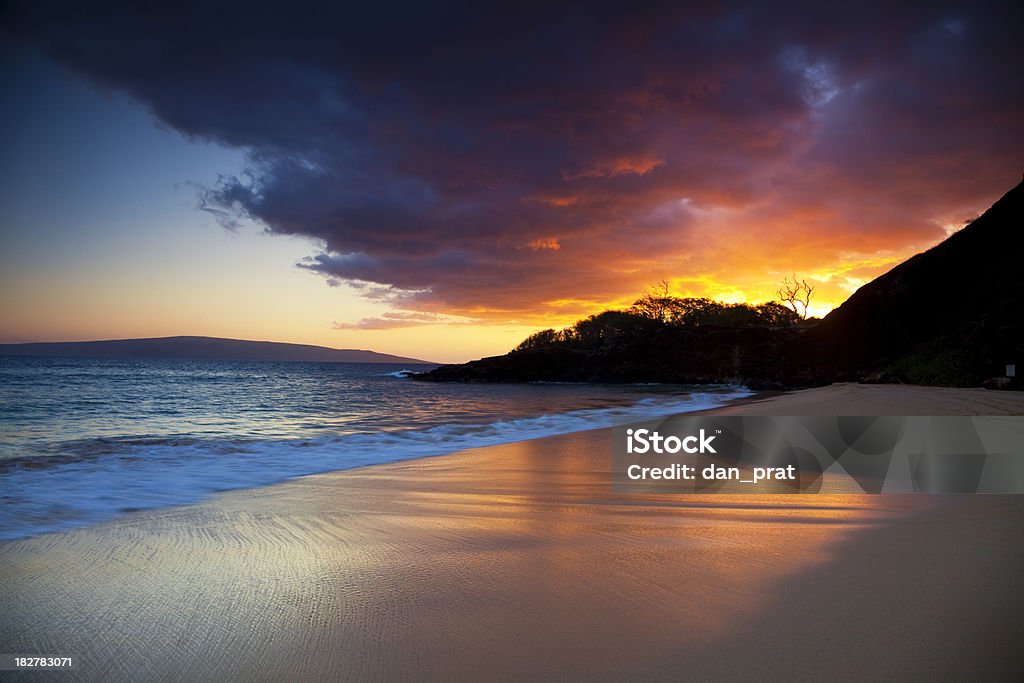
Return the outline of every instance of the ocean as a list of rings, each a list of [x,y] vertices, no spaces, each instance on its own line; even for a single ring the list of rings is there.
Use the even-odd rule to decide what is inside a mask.
[[[246,362],[170,360],[129,360],[0,357],[0,539],[12,539],[89,525],[132,511],[198,502],[219,491],[265,485],[296,477],[626,423],[641,419],[714,407],[751,392],[736,386],[549,384],[503,385],[426,383],[409,380],[406,373],[423,367],[370,363]]]

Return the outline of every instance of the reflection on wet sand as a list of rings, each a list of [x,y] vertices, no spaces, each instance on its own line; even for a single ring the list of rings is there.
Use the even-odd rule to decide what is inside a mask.
[[[983,653],[959,624],[975,622],[998,634],[1001,620],[1020,615],[1021,590],[1001,588],[1021,567],[1021,544],[1010,523],[1024,521],[1024,507],[1014,499],[869,496],[638,496],[610,492],[610,436],[596,431],[302,479],[274,487],[228,493],[207,504],[136,514],[118,523],[5,544],[0,549],[4,576],[0,638],[9,652],[77,654],[80,678],[273,679],[577,676],[617,678],[633,673],[664,677],[762,673],[819,669],[835,659],[834,645],[893,626],[928,629],[930,610],[959,609],[939,660],[962,643],[977,661]],[[907,660],[905,647],[889,658],[858,661],[862,671],[930,672],[927,653]],[[940,573],[971,598],[951,602],[921,572],[936,555],[960,558]],[[892,614],[861,614],[880,594]],[[862,583],[870,578],[877,588],[868,596]]]

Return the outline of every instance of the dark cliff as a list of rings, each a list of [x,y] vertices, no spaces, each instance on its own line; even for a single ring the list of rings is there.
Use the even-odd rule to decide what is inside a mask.
[[[922,383],[978,385],[984,378],[1003,374],[1006,365],[1022,359],[1024,333],[1024,183],[1007,193],[980,217],[935,247],[913,257],[865,285],[806,334],[805,349],[813,359],[813,373],[823,376],[844,376],[883,371],[894,379]]]

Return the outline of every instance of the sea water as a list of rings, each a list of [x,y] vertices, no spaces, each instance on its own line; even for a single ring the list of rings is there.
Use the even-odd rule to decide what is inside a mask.
[[[627,423],[647,418],[709,408],[751,393],[740,386],[544,384],[507,385],[430,383],[410,380],[407,373],[430,368],[374,363],[250,362],[167,360],[130,360],[2,357],[0,369],[0,539],[10,539],[93,524],[129,511],[197,502],[218,491],[271,484],[289,478]]]

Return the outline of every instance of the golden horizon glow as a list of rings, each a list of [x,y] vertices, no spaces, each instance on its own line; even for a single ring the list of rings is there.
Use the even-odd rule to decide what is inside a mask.
[[[173,336],[206,336],[310,344],[335,348],[356,348],[438,362],[458,362],[505,353],[535,331],[548,328],[562,329],[585,317],[607,310],[625,310],[644,292],[644,286],[607,300],[567,297],[544,302],[540,310],[498,314],[483,307],[461,312],[466,322],[444,323],[399,322],[389,329],[332,329],[323,312],[335,310],[348,317],[386,314],[387,307],[361,299],[291,266],[309,245],[304,240],[253,235],[257,238],[249,259],[266,259],[265,268],[231,273],[235,284],[227,288],[201,277],[184,286],[170,278],[151,277],[149,288],[131,286],[143,273],[90,273],[82,284],[42,276],[29,284],[34,305],[24,307],[25,293],[6,286],[0,294],[0,318],[4,342],[77,341]],[[903,258],[892,253],[869,255],[847,253],[831,267],[793,271],[816,287],[808,315],[821,317],[845,301],[859,287],[927,246],[911,248]],[[709,298],[727,303],[757,304],[777,300],[776,288],[792,270],[761,271],[736,272],[732,282],[722,282],[716,274],[666,278],[673,296]],[[211,245],[235,249],[237,236],[212,234]],[[271,287],[260,284],[273,262],[278,272]],[[219,263],[217,251],[211,246],[208,257]],[[222,280],[228,275],[222,270],[214,278]],[[648,286],[662,279],[652,275]],[[8,331],[16,329],[23,331],[15,337]],[[180,257],[194,260],[191,252]]]

